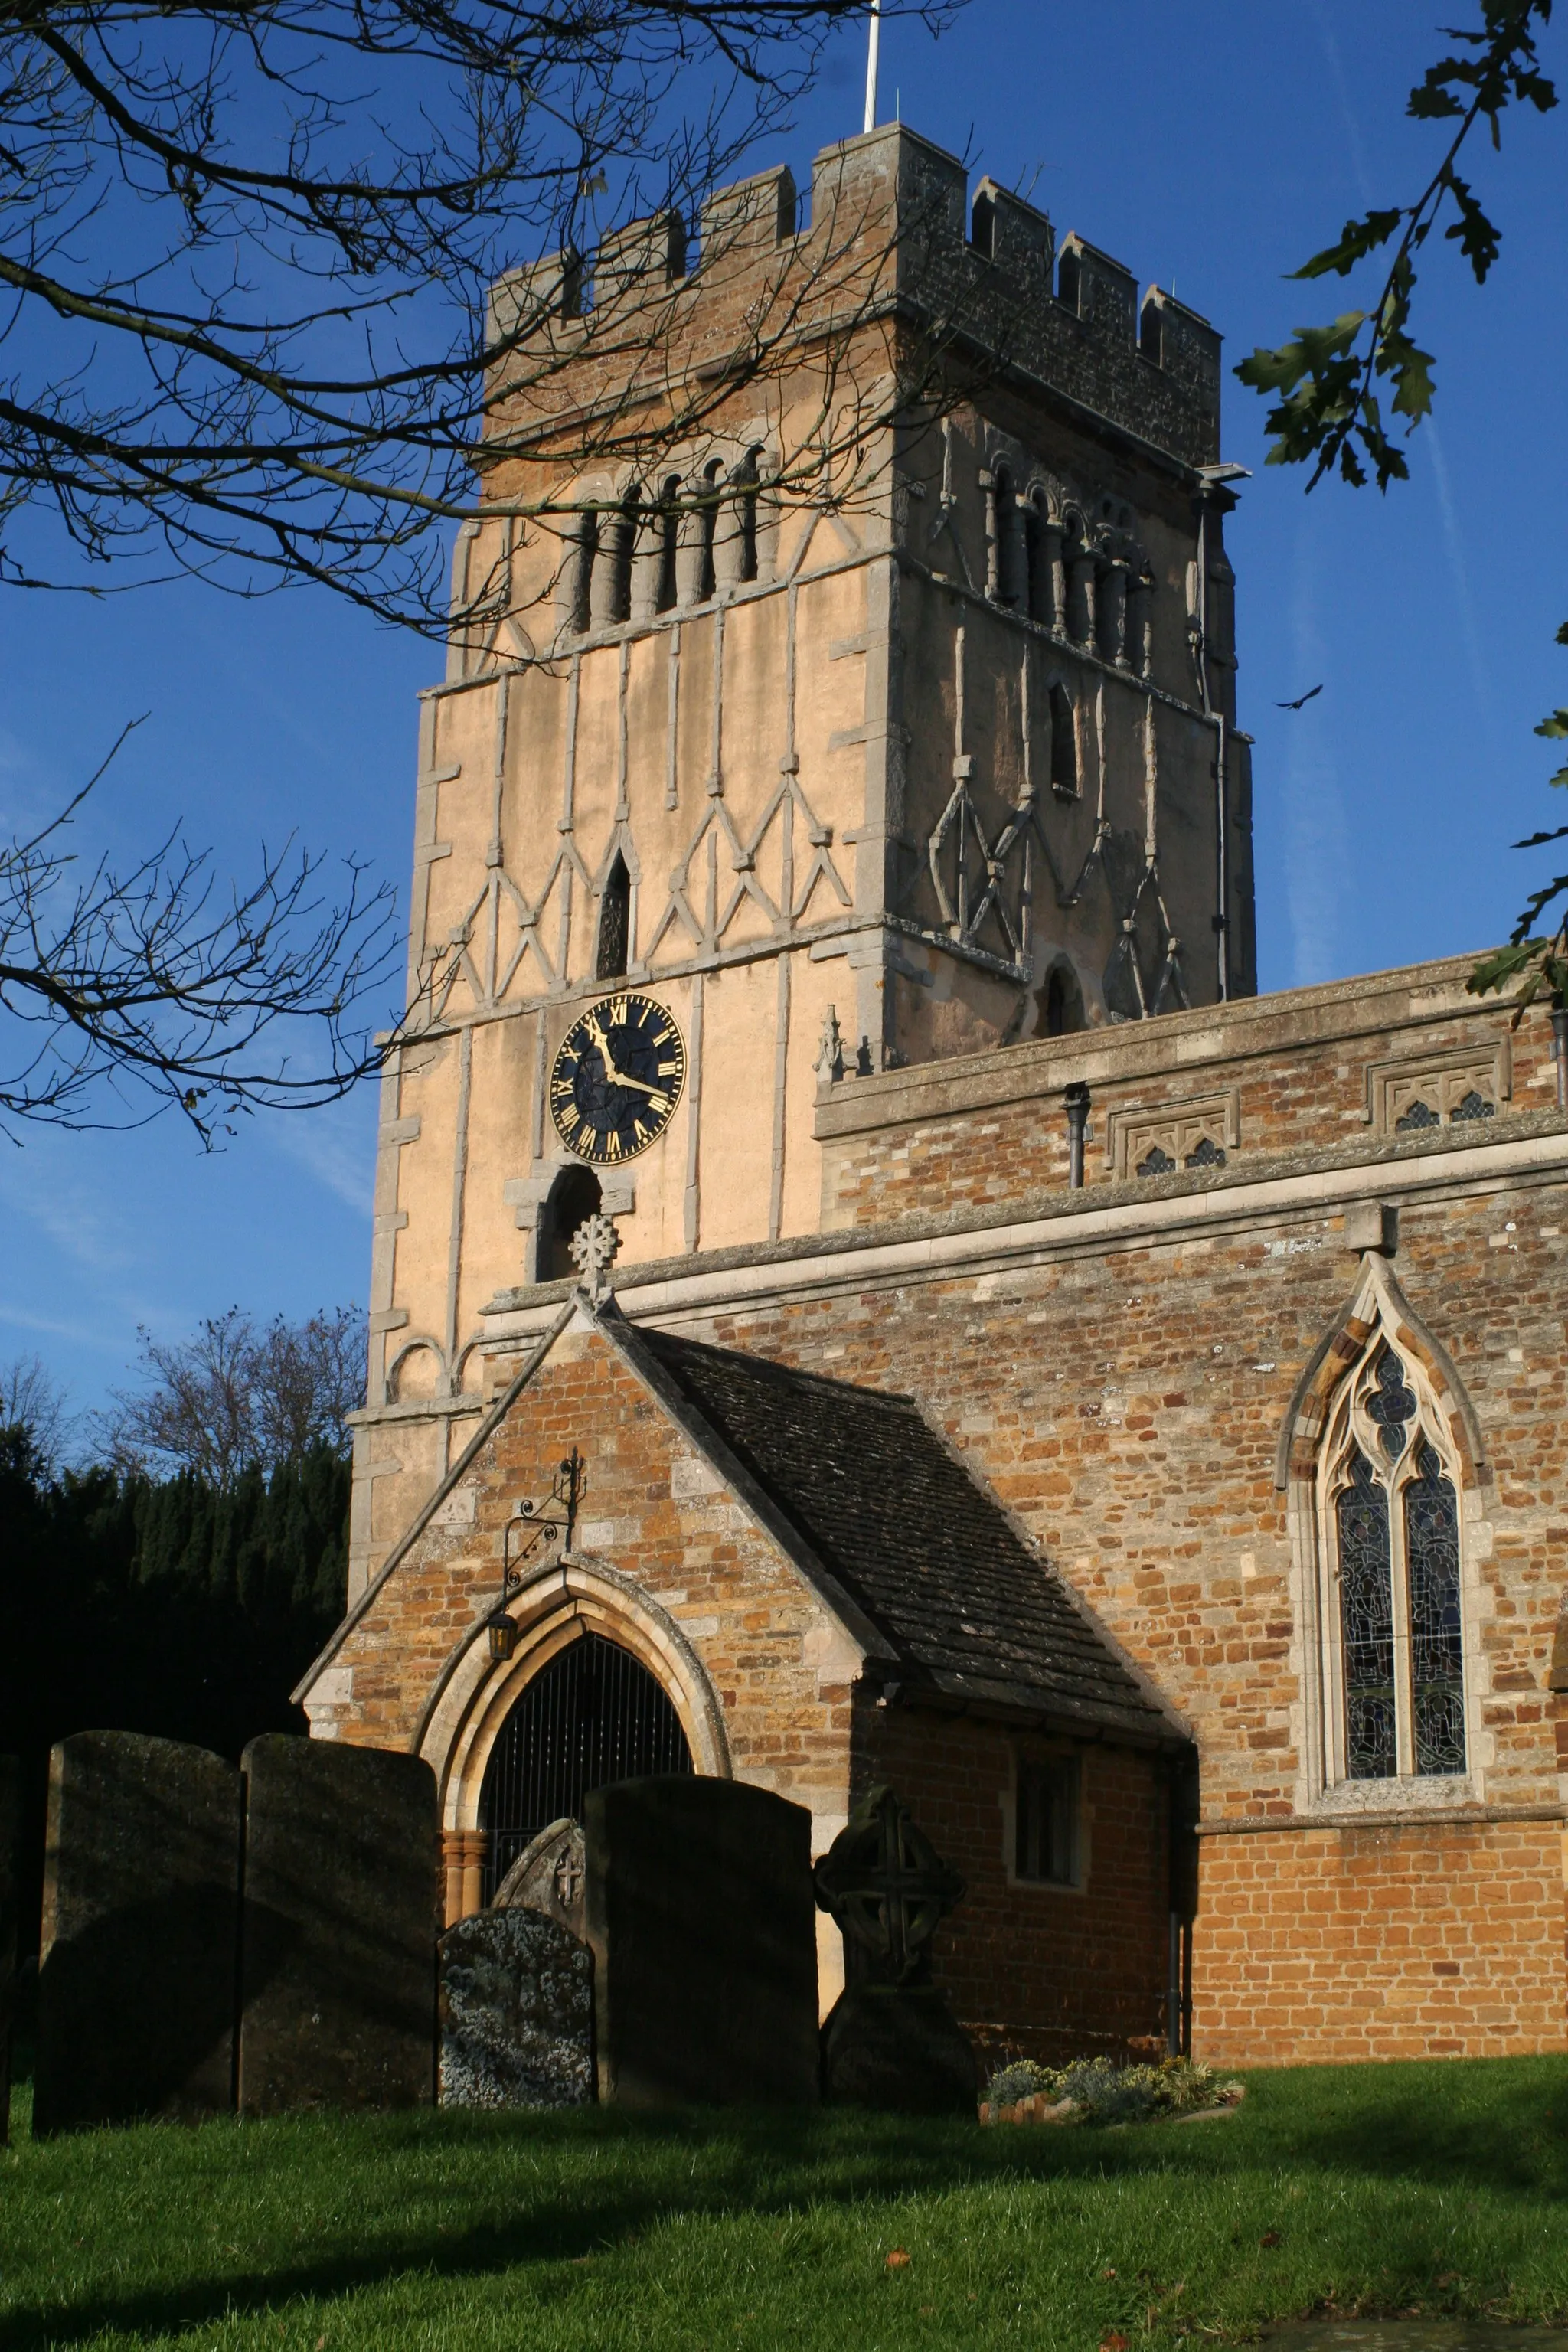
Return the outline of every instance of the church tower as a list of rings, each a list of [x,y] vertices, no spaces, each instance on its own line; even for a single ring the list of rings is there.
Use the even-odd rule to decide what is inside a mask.
[[[1207,1004],[1255,990],[1248,740],[1236,729],[1232,583],[1222,531],[1236,469],[1219,462],[1219,338],[1205,320],[1039,212],[899,125],[825,150],[804,206],[785,169],[716,194],[691,245],[668,215],[621,230],[585,264],[559,254],[498,284],[482,509],[458,543],[448,676],[423,697],[409,956],[416,1014],[384,1077],[373,1288],[371,1403],[359,1434],[351,1600],[408,1528],[464,1443],[489,1384],[487,1309],[573,1274],[572,1234],[599,1207],[618,1220],[622,1268],[810,1235],[837,1220],[820,1142],[834,1101],[863,1076]],[[657,480],[617,454],[672,419]]]

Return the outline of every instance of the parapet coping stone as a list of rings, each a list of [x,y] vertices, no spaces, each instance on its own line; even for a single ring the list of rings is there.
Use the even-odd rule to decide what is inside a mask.
[[[1510,1013],[1507,1002],[1469,997],[1464,986],[1478,959],[1468,954],[1351,979],[1259,995],[1046,1039],[1037,1039],[852,1077],[819,1088],[814,1132],[818,1141],[936,1120],[1057,1096],[1072,1080],[1104,1086],[1193,1077],[1228,1063],[1273,1057],[1293,1049],[1351,1043],[1355,1037],[1465,1018],[1487,1024]],[[1393,1015],[1387,1000],[1404,997],[1403,1008]]]
[[[1500,1143],[1568,1136],[1568,1113],[1555,1109],[1501,1114],[1460,1131],[1450,1128],[1373,1139],[1362,1136],[1348,1143],[1309,1150],[1231,1155],[1225,1168],[1089,1184],[1079,1188],[1037,1188],[965,1209],[916,1213],[759,1244],[748,1244],[625,1265],[616,1291],[630,1293],[687,1279],[830,1256],[851,1257],[859,1252],[1006,1228],[1049,1219],[1068,1220],[1148,1202],[1187,1196],[1212,1196],[1287,1178],[1377,1168],[1396,1171],[1405,1163],[1471,1152]],[[566,1302],[574,1295],[574,1282],[563,1279],[500,1290],[479,1308],[480,1317],[494,1318]]]

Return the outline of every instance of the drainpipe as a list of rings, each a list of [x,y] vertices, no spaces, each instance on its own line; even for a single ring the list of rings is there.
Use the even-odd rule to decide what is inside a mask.
[[[1561,1109],[1568,1108],[1568,1004],[1560,997],[1553,997],[1551,1012],[1553,1058],[1555,1062],[1557,1107]]]
[[[1084,1181],[1084,1145],[1090,1103],[1089,1089],[1085,1082],[1075,1080],[1065,1088],[1064,1099],[1068,1126],[1069,1161],[1069,1189],[1082,1189]]]
[[[1198,569],[1195,658],[1202,715],[1215,730],[1215,804],[1216,833],[1215,883],[1216,907],[1213,920],[1216,947],[1216,1000],[1226,1003],[1230,996],[1228,803],[1228,729],[1226,716],[1213,708],[1209,684],[1208,553],[1210,492],[1235,480],[1251,478],[1248,469],[1229,462],[1198,468],[1201,485],[1198,521]]]

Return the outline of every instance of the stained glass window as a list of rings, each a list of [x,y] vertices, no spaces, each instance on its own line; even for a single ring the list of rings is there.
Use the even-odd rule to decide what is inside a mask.
[[[1352,1484],[1339,1496],[1337,1507],[1348,1772],[1351,1779],[1391,1777],[1397,1769],[1392,1573],[1387,1495],[1359,1450],[1352,1465]]]
[[[1451,1122],[1469,1121],[1489,1118],[1495,1116],[1495,1105],[1473,1088],[1468,1090],[1450,1114]]]
[[[1188,1169],[1222,1168],[1226,1164],[1226,1154],[1223,1149],[1216,1146],[1211,1139],[1205,1136],[1186,1157],[1185,1164]]]
[[[1424,1100],[1415,1100],[1395,1122],[1396,1131],[1405,1131],[1435,1127],[1441,1123],[1437,1115]]]
[[[1144,1160],[1138,1164],[1135,1172],[1141,1178],[1161,1175],[1174,1171],[1176,1162],[1157,1144],[1152,1147]]]
[[[1438,1446],[1447,1447],[1440,1411],[1418,1367],[1374,1334],[1340,1399],[1328,1453],[1334,1601],[1341,1643],[1341,1687],[1334,1699],[1343,1727],[1342,1771],[1352,1780],[1458,1775],[1467,1770],[1458,1495]]]
[[[1370,1419],[1379,1424],[1384,1450],[1388,1458],[1396,1459],[1404,1451],[1407,1435],[1405,1425],[1415,1412],[1415,1397],[1405,1381],[1404,1370],[1399,1359],[1386,1347],[1381,1350],[1375,1365],[1375,1392],[1368,1396],[1366,1409]]]
[[[1404,1500],[1412,1654],[1413,1722],[1416,1772],[1454,1775],[1466,1769],[1459,1576],[1458,1496],[1433,1447],[1423,1444],[1417,1461],[1418,1477],[1405,1487]]]

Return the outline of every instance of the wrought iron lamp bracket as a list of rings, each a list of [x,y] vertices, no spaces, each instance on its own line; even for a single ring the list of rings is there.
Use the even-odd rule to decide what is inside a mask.
[[[487,1621],[492,1657],[500,1664],[510,1658],[518,1632],[508,1613],[508,1605],[527,1581],[524,1565],[542,1544],[559,1538],[564,1550],[571,1546],[580,1503],[587,1486],[586,1465],[575,1444],[569,1455],[561,1462],[549,1494],[540,1501],[524,1500],[504,1528],[501,1588],[496,1607]],[[513,1535],[521,1530],[524,1538],[514,1554]]]

